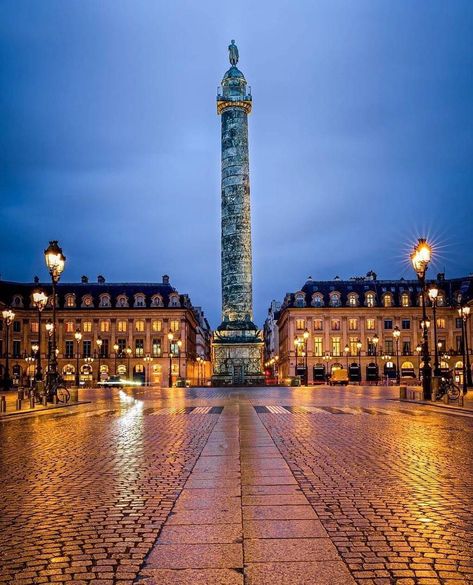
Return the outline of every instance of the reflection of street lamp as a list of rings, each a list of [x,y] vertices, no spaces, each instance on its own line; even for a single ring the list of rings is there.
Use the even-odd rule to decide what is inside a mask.
[[[119,347],[118,343],[114,343],[113,345],[114,355],[114,365],[115,375],[117,375],[117,360]]]
[[[48,394],[51,394],[51,385],[56,382],[58,377],[57,366],[56,337],[56,286],[64,269],[66,258],[63,254],[62,250],[58,244],[58,242],[53,240],[49,244],[48,248],[44,251],[45,261],[51,277],[52,287],[52,320],[53,328],[51,340],[51,354],[48,375]]]
[[[146,374],[145,385],[149,386],[150,384],[150,364],[153,360],[153,358],[148,354],[142,359],[145,363],[145,370]]]
[[[470,365],[468,345],[467,334],[467,321],[470,315],[470,306],[458,307],[458,313],[461,318],[462,322],[462,333],[463,365],[463,393],[466,394],[468,386],[472,384],[471,375],[471,369]]]
[[[181,353],[182,341],[180,338],[177,342],[178,352],[178,378],[181,378]]]
[[[15,313],[10,309],[6,309],[2,311],[2,316],[6,326],[6,356],[5,367],[3,385],[4,390],[9,390],[11,383],[9,372],[9,331],[11,323],[13,322],[15,317]]]
[[[76,365],[75,380],[75,384],[78,388],[80,384],[79,368],[80,350],[80,342],[82,338],[82,335],[79,329],[77,329],[74,335],[74,337],[76,341]]]
[[[36,357],[36,369],[35,378],[38,382],[42,380],[41,350],[41,320],[42,312],[46,305],[48,301],[48,296],[42,291],[35,291],[32,296],[33,300],[33,305],[37,308],[38,312],[38,350],[35,355]]]
[[[51,365],[51,351],[52,343],[51,341],[54,329],[54,327],[53,323],[49,320],[48,320],[45,326],[46,331],[48,335],[48,350],[47,357],[48,363],[47,367],[48,377],[49,378],[50,369]]]
[[[374,352],[376,371],[376,381],[380,380],[379,379],[378,369],[377,354],[377,347],[379,342],[379,338],[376,332],[372,338],[372,342],[374,347]]]
[[[295,338],[294,340],[295,352],[295,369],[294,376],[296,377],[297,375],[298,365],[299,347],[302,342],[303,341],[299,338]]]
[[[310,335],[309,331],[306,328],[303,334],[304,346],[304,359],[305,381],[305,386],[308,386],[308,353],[307,349],[308,343],[308,339]]]
[[[395,326],[393,332],[393,337],[395,338],[396,346],[396,378],[397,384],[400,384],[400,374],[399,353],[399,340],[401,333],[398,326]]]
[[[101,380],[101,364],[102,350],[103,340],[99,336],[96,341],[96,342],[98,349],[98,372],[97,381],[100,382]]]
[[[168,381],[170,389],[172,386],[172,344],[174,337],[173,333],[170,331],[167,335],[168,340],[169,344],[169,379]]]
[[[433,372],[434,376],[440,376],[439,361],[439,357],[437,339],[437,322],[436,313],[437,303],[437,299],[439,292],[438,287],[433,283],[428,290],[428,295],[430,300],[432,304],[433,313],[434,335],[434,367]]]
[[[347,345],[345,345],[344,350],[343,350],[345,354],[346,358],[346,365],[347,371],[348,373],[349,365],[348,357],[350,350],[350,348],[347,343]]]
[[[131,379],[130,376],[130,358],[132,353],[132,349],[129,345],[126,349],[127,359],[127,374],[129,379]]]
[[[413,267],[417,274],[421,288],[422,310],[422,321],[426,324],[427,320],[425,290],[425,277],[431,257],[431,248],[424,238],[419,238],[417,243],[410,256]],[[422,329],[422,345],[423,373],[422,377],[423,397],[426,401],[431,398],[431,376],[432,372],[430,362],[428,339],[428,329],[425,325]]]
[[[361,340],[358,340],[356,344],[357,349],[358,353],[358,362],[360,373],[360,382],[361,380],[361,354],[362,344]]]

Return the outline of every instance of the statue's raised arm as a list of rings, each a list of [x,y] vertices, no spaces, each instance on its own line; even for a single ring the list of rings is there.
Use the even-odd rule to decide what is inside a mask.
[[[231,43],[228,48],[229,52],[229,60],[232,66],[236,66],[237,62],[238,64],[239,56],[238,49],[236,45],[234,40],[231,40]]]

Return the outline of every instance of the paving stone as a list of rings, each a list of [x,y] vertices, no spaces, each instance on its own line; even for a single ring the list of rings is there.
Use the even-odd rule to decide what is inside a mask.
[[[320,537],[326,537],[327,533],[319,520],[315,519],[305,520],[248,520],[244,521],[244,531],[246,538],[256,538],[260,539],[267,538],[271,539],[280,538],[297,538]]]
[[[245,568],[245,583],[248,585],[350,585],[356,583],[345,565],[342,561],[324,561],[322,562],[298,562],[260,563],[248,564]]]
[[[272,539],[245,539],[244,544],[245,563],[264,562],[302,562],[330,560],[339,560],[339,555],[337,550],[329,538],[283,538],[280,537]]]
[[[243,585],[243,574],[231,569],[191,569],[177,570],[157,569],[143,570],[143,575],[139,582],[142,585],[238,585]]]
[[[176,544],[180,543],[185,544],[225,543],[231,543],[242,542],[242,524],[227,524],[223,525],[219,524],[208,525],[202,524],[194,526],[174,526],[169,524],[164,526],[160,534],[159,539],[159,544]]]

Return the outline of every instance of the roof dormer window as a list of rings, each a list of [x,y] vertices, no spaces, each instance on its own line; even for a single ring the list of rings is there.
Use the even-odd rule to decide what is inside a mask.
[[[92,308],[93,306],[93,299],[91,295],[85,295],[82,297],[82,301],[81,306],[85,308]]]
[[[137,293],[139,294],[135,294],[134,299],[134,307],[144,307],[146,306],[145,299],[145,295],[141,293]]]
[[[116,306],[120,308],[124,308],[129,306],[128,303],[128,298],[126,295],[122,294],[117,297]]]

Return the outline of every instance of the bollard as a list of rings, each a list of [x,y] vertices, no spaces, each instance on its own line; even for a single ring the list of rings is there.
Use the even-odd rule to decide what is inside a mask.
[[[30,408],[35,408],[35,398],[34,393],[31,393],[30,396]]]
[[[55,405],[59,403],[58,402],[57,394],[54,394],[52,399],[52,403]]]
[[[17,398],[21,401],[22,400],[24,399],[24,391],[22,387],[20,387],[17,392],[18,394]]]
[[[47,396],[45,393],[42,397],[42,405],[46,407],[47,405]]]
[[[4,413],[5,411],[6,413],[6,400],[5,396],[1,396],[0,401],[0,412]]]
[[[22,404],[22,400],[18,398],[16,401],[16,410],[21,410]]]

